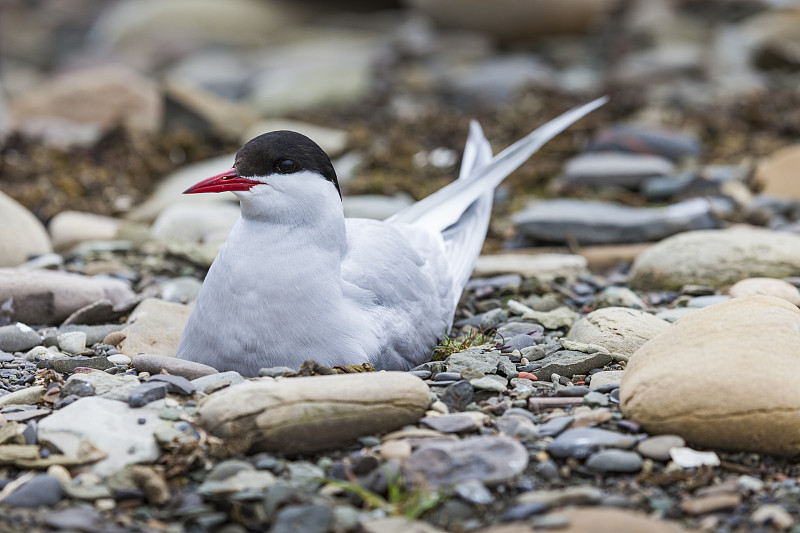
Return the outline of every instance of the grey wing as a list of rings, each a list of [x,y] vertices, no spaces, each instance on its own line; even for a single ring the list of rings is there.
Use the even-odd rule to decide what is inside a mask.
[[[363,337],[376,339],[377,346],[368,347],[367,353],[377,354],[372,362],[377,368],[401,370],[410,368],[428,360],[437,342],[448,328],[453,312],[452,282],[447,265],[441,238],[420,229],[362,219],[347,219],[348,249],[341,266],[344,294],[358,310],[367,314],[364,327],[372,329],[372,334]]]

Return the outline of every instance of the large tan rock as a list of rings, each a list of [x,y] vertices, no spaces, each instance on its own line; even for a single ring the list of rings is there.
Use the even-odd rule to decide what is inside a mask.
[[[792,284],[780,279],[768,278],[748,278],[738,282],[731,286],[728,292],[730,296],[734,298],[753,295],[765,295],[772,296],[783,299],[795,305],[800,305],[800,290]]]
[[[81,242],[96,240],[113,240],[117,238],[120,224],[118,219],[93,213],[74,211],[63,211],[53,217],[48,226],[53,243],[54,248],[58,250],[66,250]]]
[[[631,355],[649,340],[665,330],[669,326],[668,322],[643,311],[621,307],[609,307],[593,311],[575,323],[566,336],[571,340],[583,343],[600,345],[613,352]]]
[[[163,111],[162,99],[155,83],[130,68],[120,65],[107,65],[71,71],[56,77],[11,103],[12,113],[20,120],[35,117],[58,117],[78,123],[96,124],[103,128],[110,128],[121,124],[134,131],[154,132],[160,129]]]
[[[676,290],[687,284],[696,284],[717,287],[734,283],[747,277],[768,277],[779,278],[800,274],[800,236],[758,228],[733,228],[724,230],[707,230],[682,233],[666,239],[646,250],[635,260],[631,272],[631,285],[638,289],[657,290]]]
[[[133,311],[129,319],[130,325],[121,331],[127,336],[118,346],[120,352],[132,358],[138,354],[144,353],[175,357],[180,339],[191,310],[191,306],[170,302],[155,298],[149,298],[142,301]]]
[[[255,380],[225,389],[210,396],[200,407],[200,423],[213,434],[226,440],[232,453],[248,450],[281,452],[290,454],[311,452],[337,446],[365,435],[387,432],[415,422],[423,415],[430,402],[428,387],[423,381],[409,374],[398,372],[372,373],[296,378],[277,381],[269,380]]]
[[[755,172],[755,180],[761,187],[761,193],[789,198],[800,199],[800,145],[793,145],[781,149],[773,153],[758,165]]]
[[[769,296],[745,296],[700,309],[682,318],[648,342],[631,357],[621,384],[620,395],[621,407],[625,416],[642,424],[646,431],[656,434],[673,433],[685,437],[690,444],[714,448],[791,455],[800,454],[800,392],[795,379],[800,370],[800,309],[783,300]],[[754,392],[751,368],[757,368],[759,379],[767,385]]]
[[[101,300],[108,300],[114,308],[133,302],[135,294],[125,282],[109,278],[96,278],[70,273],[40,270],[26,271],[11,269],[0,269],[0,303],[13,298],[11,319],[29,324],[58,324],[79,309]]]
[[[52,248],[49,237],[42,223],[27,209],[10,197],[0,192],[0,242],[0,267],[15,267],[25,262],[29,257],[51,252]]]
[[[533,1],[503,0],[491,2],[485,2],[481,0],[407,0],[408,4],[420,10],[443,26],[480,31],[487,33],[503,41],[532,39],[543,35],[586,31],[601,22],[617,3],[616,0],[545,0]]]
[[[565,515],[570,524],[557,530],[561,533],[681,533],[687,531],[679,525],[673,522],[651,518],[640,512],[620,509],[597,507],[579,507],[575,508],[555,511],[559,515]],[[530,522],[515,522],[509,524],[498,526],[483,530],[483,533],[529,533],[533,531]]]

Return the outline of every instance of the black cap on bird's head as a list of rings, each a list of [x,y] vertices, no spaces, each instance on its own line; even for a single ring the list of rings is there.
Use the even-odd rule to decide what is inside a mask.
[[[335,171],[328,155],[314,142],[304,135],[289,130],[280,130],[263,134],[247,142],[236,154],[234,168],[200,182],[186,190],[184,194],[208,192],[241,191],[249,190],[252,186],[263,183],[249,178],[264,177],[275,174],[289,175],[304,171],[314,172],[334,185],[341,199],[341,193]]]

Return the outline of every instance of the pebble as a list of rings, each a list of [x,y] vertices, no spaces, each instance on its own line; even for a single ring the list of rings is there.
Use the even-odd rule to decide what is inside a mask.
[[[603,447],[628,449],[633,447],[636,441],[634,437],[623,435],[612,431],[596,428],[585,427],[581,428],[568,429],[560,434],[549,446],[548,452],[555,457],[573,457],[581,459],[588,457],[596,450]]]
[[[507,391],[508,380],[498,375],[488,375],[481,378],[469,380],[469,383],[474,389],[501,393]]]
[[[408,458],[405,465],[408,470],[421,477],[432,487],[441,487],[468,480],[477,480],[486,485],[491,486],[508,481],[524,471],[528,463],[528,451],[518,442],[508,438],[488,436],[466,438],[455,442],[426,442]]]
[[[58,335],[57,339],[59,348],[64,351],[71,354],[78,354],[86,349],[87,337],[84,332],[76,331],[74,332],[69,332]]]
[[[785,530],[792,527],[796,522],[795,518],[781,505],[768,503],[760,506],[751,513],[750,520],[757,525],[770,526],[779,530]]]
[[[457,412],[465,410],[467,406],[473,401],[473,387],[467,380],[462,380],[447,386],[441,396],[441,400],[448,408],[449,412]]]
[[[611,472],[620,473],[632,473],[641,470],[643,462],[642,457],[636,452],[626,450],[608,449],[593,453],[586,461],[586,466],[595,471],[605,473]]]
[[[611,352],[618,352],[627,355],[632,355],[641,346],[651,338],[665,330],[669,326],[667,322],[643,311],[628,308],[610,307],[597,310],[590,313],[573,325],[567,335],[568,339],[583,343],[599,345]]]
[[[467,414],[454,414],[435,417],[428,417],[422,418],[419,422],[437,431],[444,433],[458,433],[472,431],[476,431],[482,424],[474,417]]]
[[[186,305],[153,298],[147,298],[137,305],[131,314],[129,320],[129,324],[123,331],[127,337],[119,343],[118,348],[120,352],[131,357],[136,361],[136,356],[141,353],[154,353],[160,355],[175,356],[182,331],[190,313],[190,307]]]
[[[659,461],[666,462],[671,459],[670,451],[674,448],[680,448],[685,446],[685,442],[683,438],[677,435],[658,435],[646,439],[637,444],[636,451],[644,457]]]
[[[566,350],[562,350],[549,355],[537,362],[542,366],[532,372],[539,380],[549,380],[552,374],[556,374],[567,377],[571,377],[577,374],[583,376],[593,369],[603,367],[612,361],[610,354],[603,352],[587,353],[576,351]]]
[[[292,505],[282,508],[277,514],[270,532],[273,533],[294,533],[300,531],[311,533],[327,533],[333,520],[333,512],[326,506],[318,504],[305,504],[303,505]]]
[[[558,416],[560,417],[553,418],[538,427],[540,436],[545,437],[551,436],[554,437],[558,435],[571,426],[575,418],[571,416]]]
[[[28,326],[22,323],[0,327],[0,350],[11,352],[26,351],[42,343],[42,338],[38,333]]]
[[[104,370],[115,366],[110,362],[106,356],[88,357],[80,356],[63,358],[57,357],[49,360],[49,367],[62,374],[74,372],[76,368],[82,367],[85,368],[91,368],[99,370]]]
[[[191,395],[196,389],[195,385],[185,377],[167,374],[157,374],[152,376],[148,379],[147,383],[158,382],[162,382],[168,384],[168,392],[184,395]]]
[[[737,282],[728,289],[728,294],[734,298],[759,294],[773,296],[784,299],[794,305],[800,305],[800,290],[793,285],[783,280],[770,278],[748,278]]]
[[[64,496],[64,492],[58,479],[47,474],[37,474],[15,490],[0,500],[0,505],[12,507],[29,507],[52,506],[62,500]]]
[[[680,509],[684,512],[691,515],[699,515],[723,510],[733,508],[741,503],[741,496],[736,493],[724,493],[708,496],[692,497],[680,503]]]
[[[132,359],[124,354],[118,353],[119,354],[110,355],[106,357],[109,362],[115,365],[122,365],[126,366],[131,364]]]
[[[214,372],[191,380],[192,385],[199,391],[204,392],[208,394],[214,391],[218,390],[245,382],[245,378],[235,371],[229,371],[218,373],[214,368]]]
[[[129,394],[128,403],[132,408],[141,407],[156,400],[164,398],[170,388],[170,383],[155,381],[149,381],[140,384],[132,389]]]
[[[219,373],[216,369],[203,364],[163,355],[157,355],[146,353],[142,353],[132,356],[132,363],[135,369],[140,372],[146,372],[152,375],[160,374],[163,371],[173,375],[185,377],[187,379],[192,380]],[[194,384],[200,390],[204,389]]]
[[[669,450],[669,454],[672,461],[684,468],[694,468],[706,465],[714,467],[720,465],[720,460],[718,456],[715,452],[703,452],[685,447],[674,447]]]
[[[100,529],[98,525],[102,518],[99,511],[88,507],[80,506],[82,507],[73,507],[48,513],[44,520],[47,526],[56,530],[75,530],[79,531],[87,529]]]

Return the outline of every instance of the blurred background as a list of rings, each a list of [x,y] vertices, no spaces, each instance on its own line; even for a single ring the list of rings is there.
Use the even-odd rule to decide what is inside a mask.
[[[670,205],[696,196],[728,199],[703,210],[704,222],[671,228],[718,227],[735,220],[793,229],[800,212],[792,201],[775,205],[754,196],[787,181],[780,161],[759,172],[761,159],[797,141],[800,131],[800,6],[789,0],[401,0],[305,1],[263,0],[1,0],[0,5],[0,189],[49,227],[50,244],[19,236],[3,263],[12,266],[35,254],[67,248],[85,239],[115,237],[123,226],[165,239],[184,238],[200,242],[220,242],[236,215],[228,197],[213,213],[216,224],[206,223],[210,213],[183,202],[218,202],[219,198],[181,198],[181,188],[228,167],[237,148],[251,137],[272,129],[294,129],[310,135],[331,155],[342,183],[348,215],[382,218],[439,188],[455,177],[470,118],[479,119],[496,151],[569,108],[607,93],[612,101],[551,143],[498,191],[497,211],[517,218],[495,217],[487,247],[593,244],[568,232],[539,235],[526,234],[524,214],[532,198],[569,196],[629,207]],[[651,240],[665,236],[645,234],[598,243]],[[3,208],[19,227],[24,216]],[[595,217],[615,217],[600,210]]]

